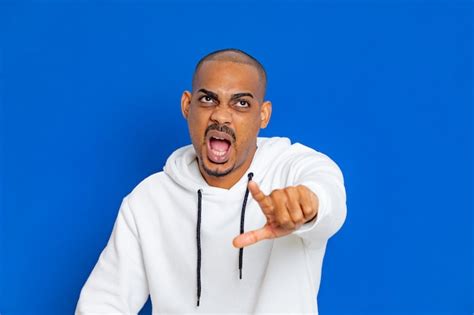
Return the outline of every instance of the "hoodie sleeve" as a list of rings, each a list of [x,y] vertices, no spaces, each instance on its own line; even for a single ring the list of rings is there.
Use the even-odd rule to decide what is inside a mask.
[[[290,181],[290,185],[304,185],[316,194],[319,201],[319,206],[318,213],[315,219],[303,225],[291,234],[301,236],[308,247],[316,247],[323,244],[341,228],[346,218],[347,211],[346,202],[346,195],[343,176],[341,171],[337,164],[327,156],[321,153],[300,144],[295,144],[299,152],[290,164],[289,177]]]
[[[86,314],[137,314],[146,302],[149,292],[138,235],[133,215],[126,196],[122,202],[111,235],[94,268],[81,291],[75,314],[79,315]]]

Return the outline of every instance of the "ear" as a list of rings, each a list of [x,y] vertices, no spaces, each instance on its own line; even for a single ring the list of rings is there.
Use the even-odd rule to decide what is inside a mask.
[[[187,91],[184,91],[181,98],[181,108],[182,114],[185,119],[187,119],[189,114],[189,109],[191,101],[192,96],[191,92]]]
[[[262,103],[260,110],[261,123],[260,128],[263,129],[267,126],[270,120],[271,115],[272,111],[272,104],[270,101],[266,101]]]

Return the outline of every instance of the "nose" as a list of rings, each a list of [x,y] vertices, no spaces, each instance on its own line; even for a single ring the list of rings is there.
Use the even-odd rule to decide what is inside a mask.
[[[214,122],[218,124],[230,124],[232,121],[232,113],[231,113],[229,108],[221,106],[216,106],[210,117],[210,119]]]

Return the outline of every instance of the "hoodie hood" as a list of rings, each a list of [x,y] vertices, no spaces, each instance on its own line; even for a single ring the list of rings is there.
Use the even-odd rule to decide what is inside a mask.
[[[217,194],[227,189],[209,186],[202,176],[200,172],[194,147],[190,144],[177,150],[168,158],[163,171],[179,186],[194,193],[198,190],[201,189],[203,195],[210,194]],[[228,190],[233,191],[241,191],[243,186],[247,185],[248,178],[247,174],[252,172],[255,176],[254,178],[257,182],[259,178],[263,178],[272,162],[291,146],[291,141],[285,137],[271,137],[273,138],[257,137],[257,149],[255,155],[249,168],[239,181]]]

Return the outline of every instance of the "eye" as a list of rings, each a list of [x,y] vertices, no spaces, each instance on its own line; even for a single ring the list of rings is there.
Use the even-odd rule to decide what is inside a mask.
[[[243,108],[250,107],[250,103],[248,101],[244,100],[238,100],[236,104],[237,107]]]
[[[207,95],[205,95],[201,97],[200,96],[199,100],[204,103],[211,103],[215,100],[213,98]]]

